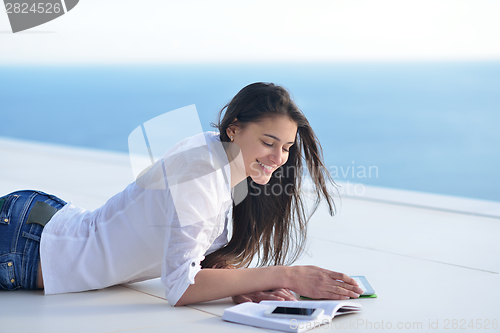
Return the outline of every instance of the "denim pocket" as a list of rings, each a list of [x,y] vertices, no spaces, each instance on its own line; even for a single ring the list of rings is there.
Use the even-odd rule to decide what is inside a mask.
[[[16,279],[14,265],[13,261],[8,260],[10,261],[0,262],[0,289],[9,290],[14,290],[19,288],[18,280]]]
[[[10,222],[11,217],[12,209],[13,208],[15,203],[19,197],[19,195],[11,195],[4,197],[0,198],[0,223],[3,224],[9,224]]]

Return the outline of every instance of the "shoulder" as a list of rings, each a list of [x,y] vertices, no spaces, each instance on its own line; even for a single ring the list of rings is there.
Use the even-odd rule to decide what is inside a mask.
[[[209,145],[209,146],[215,143],[220,143],[220,137],[219,133],[211,131],[206,131],[208,132],[203,132],[196,135],[185,138],[177,143],[177,144],[168,150],[162,157],[163,158],[196,148]]]
[[[165,176],[170,186],[190,181],[196,179],[207,185],[228,178],[219,171],[225,172],[224,167],[228,165],[227,156],[220,141],[219,133],[215,132],[204,132],[181,141],[166,153],[152,166],[141,175],[142,180],[148,183],[165,183],[162,180]],[[156,188],[156,186],[145,186],[149,188]],[[147,178],[142,176],[148,174]]]
[[[185,139],[170,150],[161,158],[164,164],[173,170],[181,172],[184,170],[196,171],[197,170],[203,174],[207,171],[214,171],[221,168],[221,165],[227,165],[227,156],[221,143],[219,133],[215,132],[205,132]]]
[[[205,184],[205,186],[223,181],[224,177],[219,171],[228,164],[226,155],[220,140],[219,133],[215,132],[205,132],[197,135],[186,138],[167,151],[163,156],[152,165],[141,173],[138,178],[138,185],[144,188],[159,189],[164,188],[167,182],[169,187],[194,180],[198,180],[197,184]]]

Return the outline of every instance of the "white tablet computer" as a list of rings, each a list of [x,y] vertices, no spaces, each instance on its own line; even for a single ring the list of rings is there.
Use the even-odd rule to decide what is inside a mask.
[[[365,277],[366,276],[351,276],[359,285],[359,286],[363,291],[363,293],[359,296],[362,297],[368,297],[376,294],[374,290]]]

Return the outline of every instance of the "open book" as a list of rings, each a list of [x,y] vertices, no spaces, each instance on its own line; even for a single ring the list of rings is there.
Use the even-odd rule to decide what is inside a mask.
[[[228,321],[253,326],[289,332],[295,332],[300,333],[329,323],[336,316],[361,311],[363,305],[350,301],[262,301],[259,303],[242,303],[225,310],[222,319]],[[300,319],[292,318],[290,319],[265,317],[264,312],[271,306],[299,307],[316,308],[324,309],[324,313],[315,319]]]

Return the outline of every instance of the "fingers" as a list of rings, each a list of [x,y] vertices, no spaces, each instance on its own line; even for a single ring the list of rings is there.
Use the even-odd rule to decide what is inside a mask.
[[[277,289],[270,291],[273,295],[281,297],[283,300],[288,301],[295,301],[297,300],[291,291],[287,289],[281,288],[279,289]]]
[[[337,295],[344,296],[344,299],[353,298],[358,298],[362,291],[358,292],[353,291],[348,288],[359,288],[357,287],[348,287],[344,284],[342,285],[338,285],[333,287],[330,292]]]
[[[293,290],[304,296],[319,299],[324,299],[341,300],[351,298],[358,298],[363,291],[358,285],[356,281],[345,274],[332,271],[314,266],[303,266],[301,267],[297,267],[295,276],[299,277],[298,278]]]
[[[329,276],[333,279],[335,279],[334,284],[349,291],[347,294],[344,293],[345,296],[353,297],[356,298],[360,296],[358,295],[363,293],[363,291],[359,286],[357,282],[352,278],[346,275],[346,274],[330,271],[330,272]]]
[[[252,299],[251,299],[245,295],[236,295],[238,296],[233,296],[232,299],[234,303],[238,304],[246,302],[252,302]]]
[[[332,271],[329,271],[330,274],[329,275],[331,278],[336,280],[340,280],[346,283],[347,284],[355,286],[358,286],[358,284],[354,279],[350,277],[345,274]]]
[[[360,288],[359,287],[348,284],[342,281],[333,281],[333,284],[337,287],[347,291],[347,292],[345,295],[352,297],[358,297],[360,296],[358,295],[363,293],[363,290]]]
[[[285,300],[292,301],[297,301],[296,297],[295,296],[292,292],[287,289],[285,289],[286,293],[284,294],[287,296]]]
[[[333,287],[323,289],[316,292],[313,292],[313,294],[309,296],[307,295],[303,295],[309,297],[310,297],[314,299],[318,299],[339,300],[346,300],[352,298],[358,298],[360,294],[357,293],[337,286],[333,286]]]
[[[289,301],[295,301],[297,300],[293,294],[287,289],[277,289],[273,290],[260,292],[257,292],[243,295],[233,296],[233,300],[235,303],[250,302],[255,302],[257,303],[263,300]]]
[[[258,292],[260,293],[256,293],[255,298],[256,300],[254,301],[259,302],[262,300],[272,300],[281,301],[286,300],[282,295],[271,293],[273,292]]]
[[[253,296],[254,302],[259,302],[262,300],[274,300],[278,301],[289,300],[289,296],[285,295],[283,292],[279,292],[272,290],[274,291],[259,292],[252,294]]]

